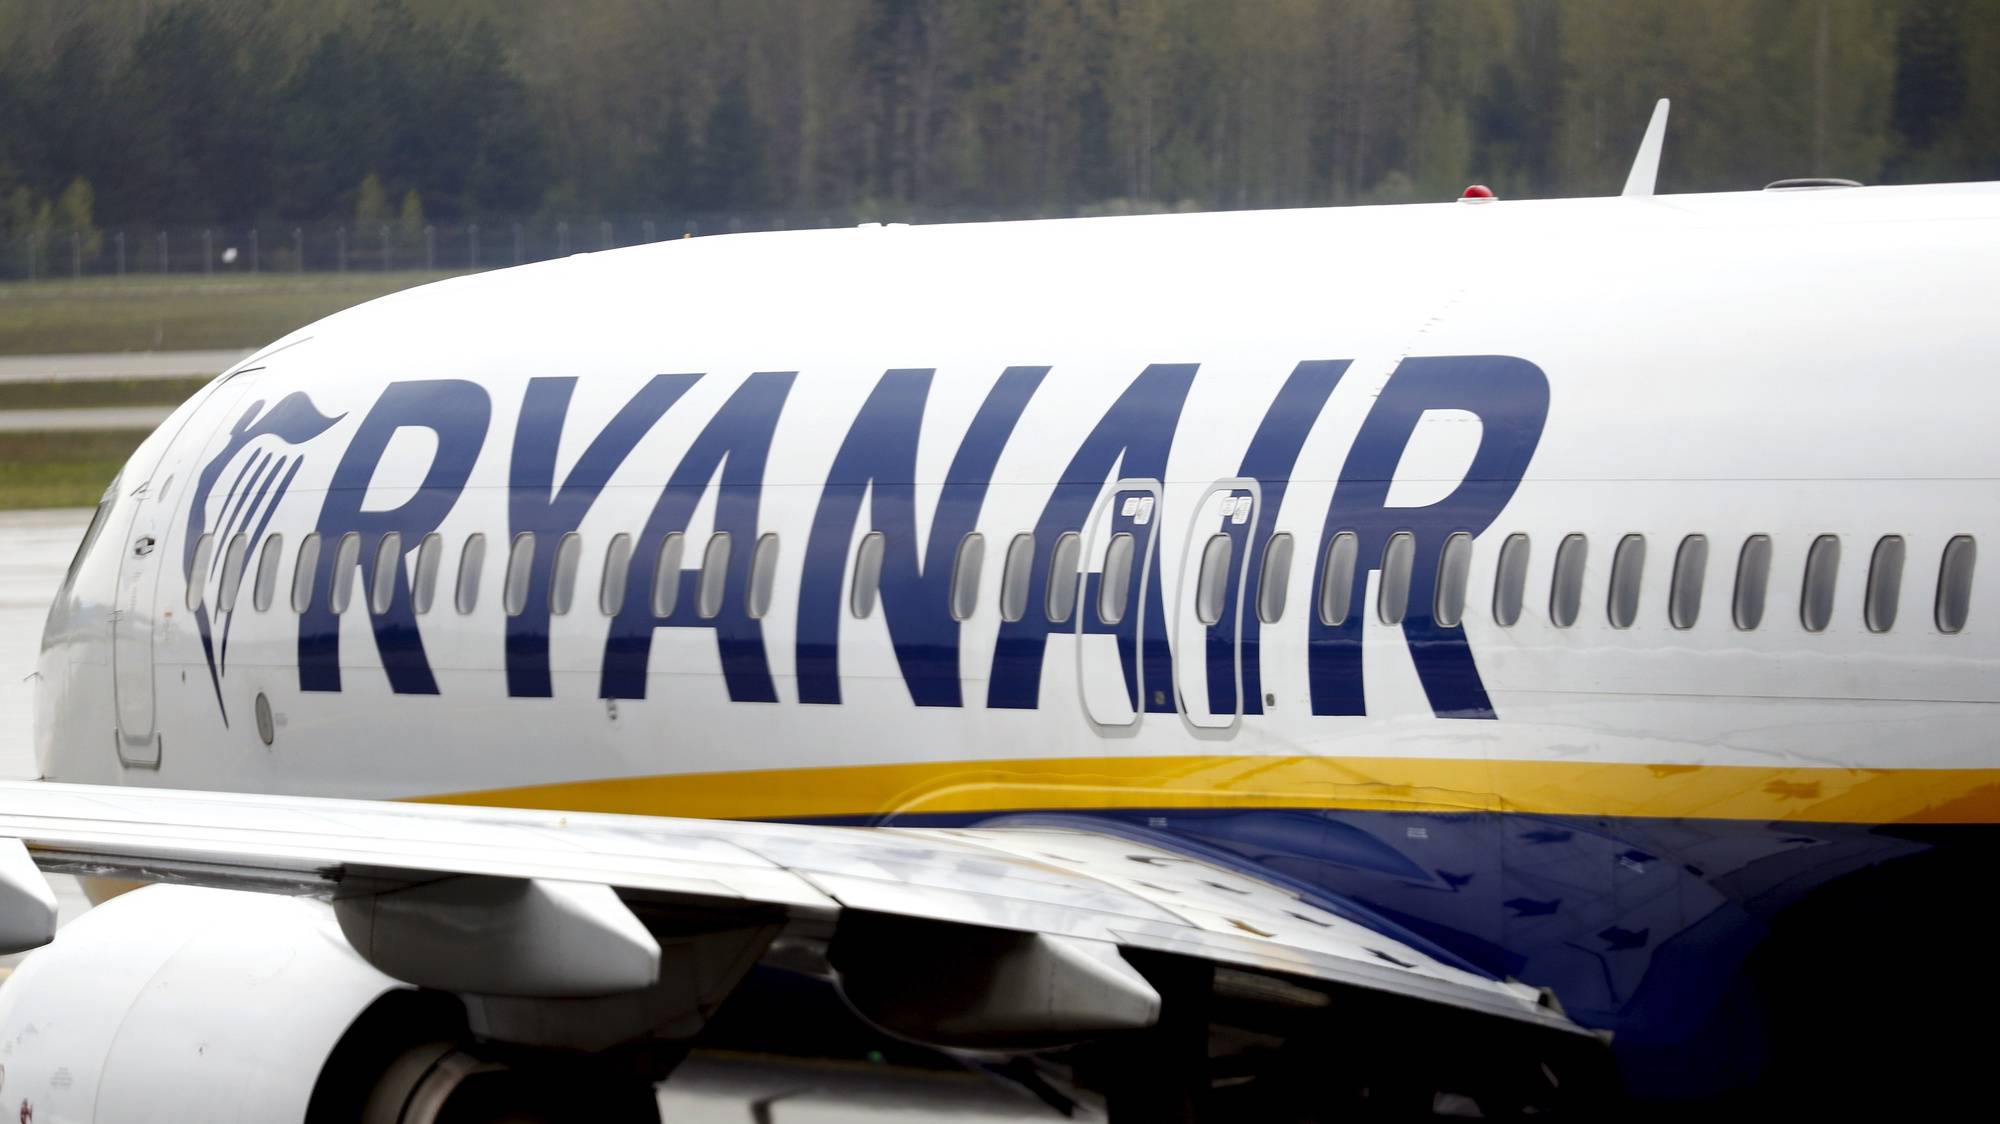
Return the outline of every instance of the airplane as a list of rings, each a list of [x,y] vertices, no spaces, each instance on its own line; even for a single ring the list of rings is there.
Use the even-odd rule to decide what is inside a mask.
[[[37,781],[0,785],[0,945],[36,951],[0,990],[0,1103],[42,1120],[657,1119],[651,1091],[753,971],[824,980],[869,1025],[1111,1120],[1552,1115],[1974,1093],[1962,1016],[1994,991],[1974,966],[2000,778],[1990,709],[2000,697],[1977,552],[1996,535],[2000,340],[2000,187],[1978,184],[1658,195],[1618,196],[730,235],[621,249],[447,280],[360,305],[290,334],[213,380],[144,441],[105,493],[49,613],[38,672]],[[55,937],[44,870],[155,884],[106,899]]]

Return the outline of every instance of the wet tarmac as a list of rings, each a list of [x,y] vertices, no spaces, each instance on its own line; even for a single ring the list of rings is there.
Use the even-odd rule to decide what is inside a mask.
[[[965,1071],[912,1069],[863,1059],[823,1060],[733,1050],[696,1052],[659,1091],[663,1119],[677,1123],[838,1124],[865,1121],[1045,1121],[1059,1118],[1053,1111],[1019,1091]],[[35,663],[44,616],[91,515],[88,510],[0,513],[0,778],[17,779],[37,776],[32,743]],[[74,878],[53,878],[65,922],[89,908]],[[774,1004],[770,1011],[737,1011],[737,1023],[754,1028],[761,1018],[782,1025],[793,1013]],[[0,971],[10,970],[15,958],[0,958]]]
[[[0,411],[0,432],[74,431],[79,430],[150,430],[166,419],[176,407],[159,405],[145,406],[33,409]]]

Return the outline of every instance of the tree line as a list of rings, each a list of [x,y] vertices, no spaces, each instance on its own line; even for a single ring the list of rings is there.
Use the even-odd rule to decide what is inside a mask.
[[[890,219],[967,211],[1052,214],[1440,199],[1482,181],[1506,198],[1615,191],[1655,97],[1675,98],[1661,190],[1745,190],[1785,176],[1838,175],[1874,182],[2000,178],[2000,4],[1985,0],[686,0],[99,0],[0,0],[0,234],[156,223],[467,222],[779,209]]]

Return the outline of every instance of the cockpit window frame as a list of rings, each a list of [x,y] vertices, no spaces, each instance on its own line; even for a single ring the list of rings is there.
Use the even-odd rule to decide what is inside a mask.
[[[58,600],[65,598],[71,593],[84,561],[91,551],[109,521],[109,517],[116,504],[122,472],[115,477],[102,496],[67,569],[58,593]]]

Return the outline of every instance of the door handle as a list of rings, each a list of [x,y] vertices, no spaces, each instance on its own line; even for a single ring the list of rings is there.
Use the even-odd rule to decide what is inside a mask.
[[[141,536],[134,544],[133,551],[135,557],[144,557],[152,553],[157,542],[152,535]]]

